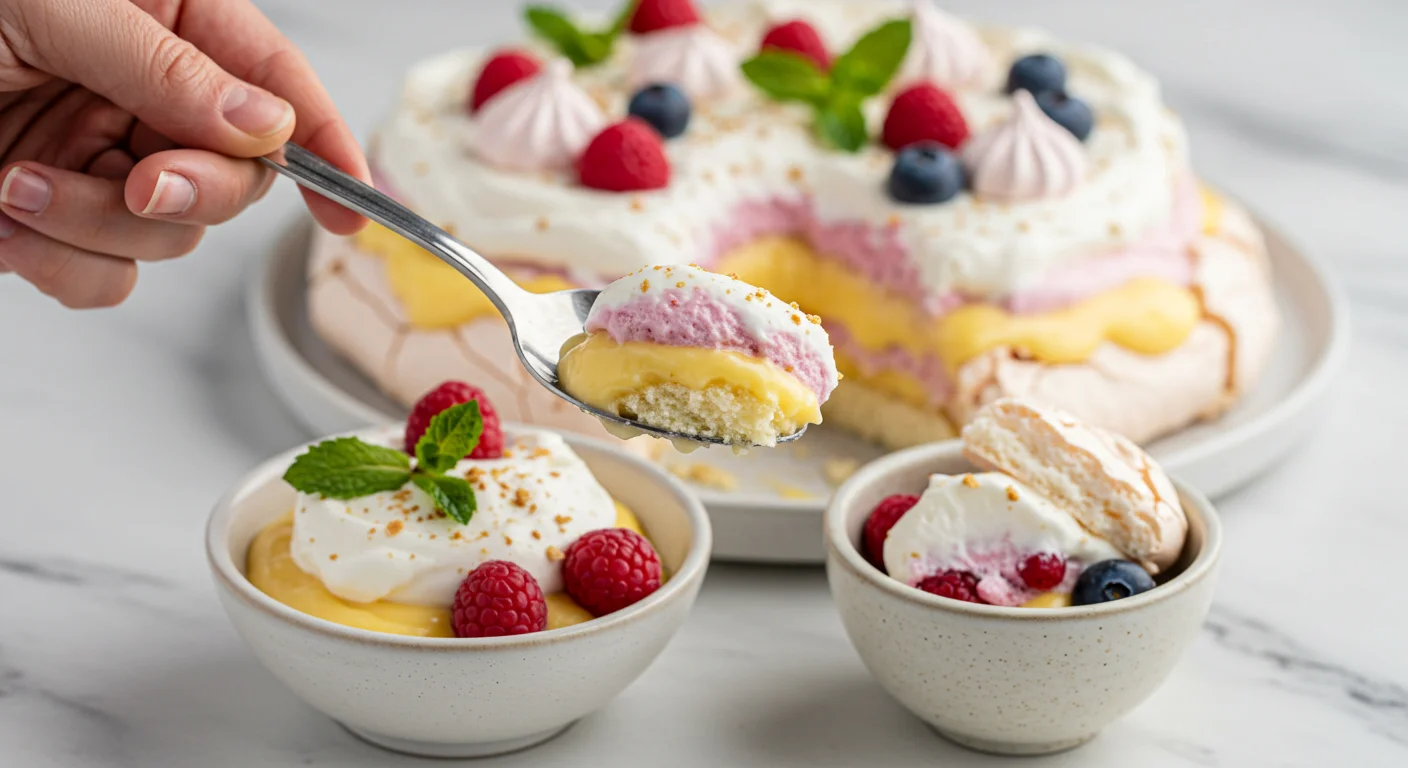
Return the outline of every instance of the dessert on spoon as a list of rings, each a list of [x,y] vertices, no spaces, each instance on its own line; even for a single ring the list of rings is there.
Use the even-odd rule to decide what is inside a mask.
[[[808,422],[820,422],[819,403],[802,419],[797,411],[766,417],[769,424],[796,426],[796,430],[782,433],[759,424],[726,426],[723,413],[708,414],[705,401],[658,382],[647,390],[657,404],[645,409],[646,418],[638,421],[632,408],[610,400],[586,403],[561,385],[558,368],[559,358],[569,341],[581,335],[601,291],[585,289],[536,294],[523,289],[491,262],[448,233],[376,189],[348,175],[296,144],[290,143],[274,155],[262,159],[265,164],[303,186],[356,211],[418,245],[457,270],[485,294],[508,323],[516,353],[527,370],[542,386],[618,431],[667,438],[679,445],[695,442],[747,448],[754,438],[769,446],[799,438]],[[830,384],[814,391],[821,401],[835,384],[835,365],[826,336],[817,323],[812,323],[824,353],[813,365],[829,366]],[[747,383],[720,379],[709,392],[749,390]],[[666,415],[672,404],[685,409],[680,415]],[[759,290],[740,282],[736,290]],[[740,407],[745,401],[730,395]],[[659,398],[670,392],[669,403]],[[732,370],[739,373],[745,369],[736,365]],[[764,417],[753,415],[753,423]]]

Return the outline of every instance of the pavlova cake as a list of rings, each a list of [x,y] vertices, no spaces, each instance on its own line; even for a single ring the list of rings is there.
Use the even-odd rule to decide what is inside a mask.
[[[630,0],[615,18],[591,21],[546,6],[527,8],[527,39],[494,49],[458,51],[427,60],[410,71],[398,104],[369,147],[378,185],[496,261],[531,291],[605,285],[645,265],[691,265],[734,275],[821,319],[843,379],[822,408],[828,423],[894,447],[950,437],[984,404],[1011,395],[1055,407],[1141,442],[1223,411],[1255,383],[1269,356],[1277,324],[1263,240],[1244,209],[1200,183],[1189,168],[1186,135],[1151,77],[1118,53],[1058,40],[1036,30],[977,27],[924,0],[909,4],[815,0],[751,0],[696,7],[690,0]],[[532,383],[513,354],[507,329],[489,301],[455,271],[375,224],[352,238],[316,235],[310,266],[310,313],[317,331],[394,397],[408,404],[438,381],[462,378],[480,383],[506,419],[592,432],[600,425]]]

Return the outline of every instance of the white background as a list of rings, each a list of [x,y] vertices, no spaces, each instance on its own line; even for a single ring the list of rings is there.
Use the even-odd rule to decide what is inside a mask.
[[[1168,99],[1189,123],[1197,168],[1283,228],[1303,249],[1336,267],[1354,303],[1355,345],[1327,416],[1285,465],[1221,503],[1228,537],[1218,598],[1206,630],[1163,690],[1091,744],[1073,753],[1022,762],[1029,766],[1408,766],[1408,527],[1403,440],[1408,422],[1408,86],[1408,4],[1392,1],[983,2],[972,0],[946,6],[981,18],[1037,25],[1125,50],[1163,79]],[[209,507],[226,486],[259,460],[304,439],[257,372],[239,298],[242,279],[297,211],[293,188],[284,182],[256,209],[210,234],[198,254],[144,270],[135,297],[117,311],[67,312],[9,275],[0,279],[0,765],[19,768],[420,764],[366,747],[294,699],[246,653],[215,602],[203,560],[201,531]],[[715,566],[689,623],[653,667],[617,701],[547,746],[484,766],[989,765],[1004,761],[965,752],[934,737],[873,684],[844,637],[820,569]],[[507,39],[517,27],[514,1],[263,0],[268,12],[306,51],[354,127],[364,137],[393,99],[401,71],[420,56],[456,46]]]

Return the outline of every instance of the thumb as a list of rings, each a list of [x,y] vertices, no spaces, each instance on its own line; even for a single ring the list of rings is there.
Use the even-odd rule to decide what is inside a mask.
[[[257,157],[274,151],[293,134],[295,113],[288,101],[232,76],[189,42],[180,38],[128,0],[23,0],[22,33],[10,41],[17,54],[32,66],[81,85],[100,94],[178,144],[236,157]]]

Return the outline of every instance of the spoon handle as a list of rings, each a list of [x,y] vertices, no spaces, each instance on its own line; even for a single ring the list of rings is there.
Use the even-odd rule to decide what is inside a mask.
[[[359,213],[416,243],[451,266],[475,284],[494,304],[506,320],[513,321],[509,303],[528,294],[488,260],[444,231],[388,196],[338,169],[299,145],[289,142],[272,155],[260,158],[264,164],[316,193]]]

